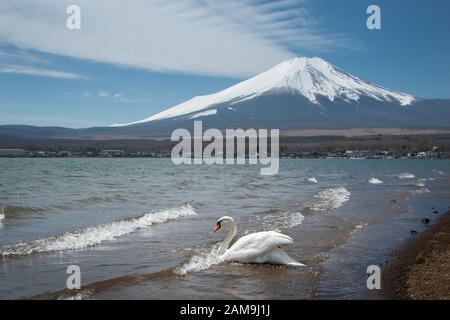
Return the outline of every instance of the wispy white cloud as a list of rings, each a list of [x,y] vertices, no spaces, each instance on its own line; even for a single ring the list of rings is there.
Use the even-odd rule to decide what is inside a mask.
[[[87,79],[87,77],[74,73],[48,68],[51,62],[47,59],[41,57],[26,50],[20,49],[9,49],[11,50],[0,49],[0,73],[12,73],[55,78],[68,79]]]
[[[139,98],[128,98],[122,97],[118,99],[122,102],[141,102],[143,101]]]
[[[110,125],[110,123],[98,121],[92,121],[92,119],[77,118],[73,117],[55,116],[43,116],[23,115],[5,114],[0,120],[0,125],[11,124],[20,124],[27,123],[32,125],[43,126],[60,126],[72,128],[83,128],[97,126],[105,126]]]
[[[83,93],[70,92],[66,93],[71,96],[80,95],[84,97],[96,97],[112,99],[112,100],[124,102],[139,102],[142,100],[139,98],[131,98],[122,93],[118,92],[116,93],[112,93],[108,91],[104,90],[99,91],[95,93],[91,92],[81,92]]]
[[[34,54],[28,51],[22,49],[10,50],[0,49],[0,62],[7,64],[15,63],[38,64],[49,64],[50,62],[49,60],[45,59]]]
[[[81,75],[69,72],[55,70],[21,65],[0,65],[0,73],[4,73],[21,74],[36,76],[48,77],[52,78],[69,79],[86,80],[88,78]]]
[[[305,0],[283,0],[262,3],[256,0],[193,0],[189,1],[173,0],[135,0],[126,4],[120,0],[99,1],[83,0],[76,1],[81,8],[82,18],[82,29],[78,31],[71,31],[65,28],[66,7],[74,2],[70,0],[43,0],[36,2],[25,0],[1,0],[0,5],[0,40],[25,49],[33,49],[55,54],[151,70],[226,76],[248,76],[259,72],[302,50],[323,50],[344,43],[342,37],[321,32],[317,22],[304,7]]]
[[[124,102],[137,102],[141,100],[138,98],[130,98],[126,97],[123,93],[110,93],[106,91],[99,91],[97,96],[109,98],[119,101]]]
[[[99,91],[98,94],[99,97],[110,97],[110,94],[108,92],[104,91]]]

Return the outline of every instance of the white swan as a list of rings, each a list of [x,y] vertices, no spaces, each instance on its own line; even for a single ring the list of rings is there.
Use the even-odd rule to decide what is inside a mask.
[[[237,227],[232,217],[224,216],[219,219],[211,232],[216,232],[224,226],[228,228],[228,232],[225,238],[221,243],[217,253],[221,260],[226,261],[232,261],[244,263],[265,263],[281,265],[296,266],[305,266],[290,257],[287,253],[280,248],[280,246],[293,243],[293,238],[274,231],[268,231],[249,234],[240,238],[229,248],[230,244],[236,235]]]

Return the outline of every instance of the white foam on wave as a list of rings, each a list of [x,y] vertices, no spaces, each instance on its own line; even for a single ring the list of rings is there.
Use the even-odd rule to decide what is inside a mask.
[[[312,177],[305,179],[309,182],[314,183],[318,183],[318,181],[315,177]]]
[[[363,222],[361,222],[354,226],[353,230],[349,233],[349,236],[351,236],[355,235],[361,231],[361,230],[369,225],[369,223]]]
[[[285,229],[289,229],[299,225],[303,223],[304,218],[305,218],[301,212],[281,212],[283,213],[265,215],[257,218],[258,222],[260,222],[262,226],[259,230],[253,230],[253,232],[262,231],[267,231],[271,230],[275,231],[280,232]]]
[[[215,245],[214,247],[208,250],[204,248],[200,250],[186,263],[179,267],[175,269],[175,273],[179,275],[185,275],[189,273],[193,273],[203,271],[208,269],[215,265],[219,264],[223,262],[217,254],[218,246],[219,245]]]
[[[415,186],[421,188],[425,187],[427,185],[423,182],[421,181],[417,183],[416,182]]]
[[[414,179],[415,177],[415,175],[410,173],[401,173],[397,176],[401,179]]]
[[[76,293],[76,294],[68,296],[64,295],[61,295],[63,296],[57,298],[57,300],[85,300],[89,298],[93,293],[93,291],[91,290],[84,290],[84,291]]]
[[[351,237],[359,233],[362,229],[366,228],[369,224],[370,223],[365,222],[361,222],[357,224],[356,224],[350,232],[349,232],[348,236]]]
[[[303,221],[305,218],[301,212],[295,212],[293,213],[289,213],[286,218],[283,222],[282,227],[285,228],[292,228],[303,223]]]
[[[181,206],[146,214],[141,217],[118,221],[107,224],[89,227],[60,235],[17,244],[13,246],[8,246],[0,248],[0,256],[9,256],[26,255],[39,252],[48,252],[83,249],[94,246],[106,241],[110,241],[131,233],[146,227],[182,217],[192,216],[197,214],[191,205],[187,204]]]
[[[379,179],[373,177],[371,178],[367,181],[371,184],[381,184],[384,182]]]
[[[0,221],[1,221],[5,219],[4,209],[2,206],[0,209]]]
[[[344,187],[340,187],[336,188],[332,188],[320,191],[319,193],[314,196],[315,202],[310,205],[310,209],[317,212],[321,212],[336,209],[340,207],[345,203],[350,200],[351,193]]]
[[[430,190],[426,188],[424,184],[418,183],[420,184],[416,184],[417,189],[413,192],[413,193],[417,194],[428,193],[432,192]]]
[[[418,194],[427,193],[431,193],[431,191],[429,189],[425,188],[420,188],[416,190],[415,193]]]

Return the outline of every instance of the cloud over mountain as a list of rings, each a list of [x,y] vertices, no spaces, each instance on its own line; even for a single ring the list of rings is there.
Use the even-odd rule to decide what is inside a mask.
[[[292,55],[291,49],[301,50],[305,48],[320,49],[337,45],[343,42],[338,36],[319,33],[318,22],[310,16],[306,9],[304,0],[284,0],[269,2],[246,0],[215,1],[209,0],[181,1],[153,1],[135,0],[125,6],[121,0],[98,1],[80,0],[76,2],[81,8],[82,30],[72,31],[65,28],[66,8],[74,1],[64,0],[44,0],[37,2],[22,0],[5,0],[0,2],[0,42],[8,43],[21,48],[36,50],[59,55],[157,71],[163,71],[235,77],[253,75]]]

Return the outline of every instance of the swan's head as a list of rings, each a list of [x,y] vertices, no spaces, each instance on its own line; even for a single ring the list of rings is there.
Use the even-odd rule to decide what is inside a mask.
[[[227,225],[235,221],[234,220],[232,217],[228,216],[224,216],[220,218],[219,218],[217,222],[214,226],[212,230],[212,232],[215,232],[222,228],[222,227]]]

